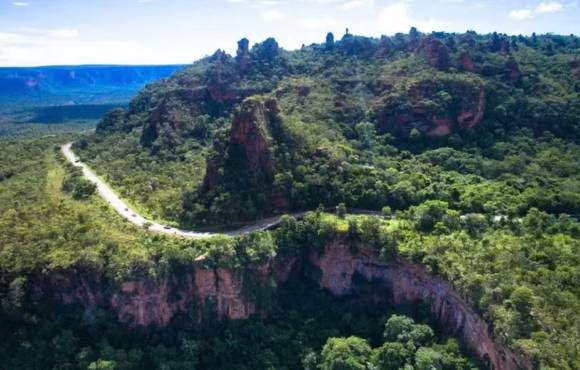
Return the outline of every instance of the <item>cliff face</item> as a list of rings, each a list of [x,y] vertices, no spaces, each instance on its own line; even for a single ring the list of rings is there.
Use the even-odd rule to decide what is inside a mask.
[[[262,100],[253,98],[248,98],[236,109],[229,134],[229,140],[225,144],[219,141],[214,143],[214,155],[207,159],[206,175],[201,190],[202,195],[210,193],[220,185],[231,186],[230,192],[234,192],[240,189],[259,189],[261,193],[265,195],[260,207],[268,212],[273,209],[282,211],[287,209],[288,203],[284,196],[273,191],[274,169],[274,155],[271,148],[271,131],[273,125],[279,123],[279,110],[275,99]]]
[[[436,137],[446,136],[458,130],[467,130],[472,129],[478,125],[484,117],[487,104],[487,98],[484,85],[476,80],[466,81],[443,80],[438,82],[434,81],[424,80],[407,87],[405,91],[397,92],[388,91],[376,103],[375,110],[381,130],[390,132],[400,137],[408,138],[412,129],[416,129],[425,136]],[[441,94],[442,86],[451,93]]]
[[[219,319],[241,320],[255,314],[268,315],[260,307],[259,303],[247,298],[243,291],[245,278],[256,282],[273,280],[283,284],[291,274],[300,274],[306,265],[317,267],[320,273],[317,285],[338,297],[360,296],[363,292],[374,296],[365,298],[380,305],[427,304],[434,320],[451,335],[458,337],[465,347],[492,370],[514,370],[532,368],[529,363],[495,342],[491,336],[488,326],[468,303],[457,294],[449,283],[428,273],[420,266],[401,259],[388,262],[382,261],[375,252],[363,245],[338,240],[327,244],[322,250],[312,252],[304,258],[275,259],[263,265],[251,267],[241,272],[218,268],[203,268],[203,260],[192,266],[189,272],[156,280],[146,279],[126,281],[121,283],[104,282],[100,277],[84,272],[70,272],[53,275],[33,283],[33,299],[49,299],[64,304],[79,304],[87,308],[103,307],[115,312],[119,320],[133,327],[154,325],[162,327],[168,325],[174,316],[195,310],[199,321],[203,320],[209,311]],[[370,294],[368,287],[360,291],[354,281],[355,276],[371,283]],[[303,278],[313,279],[312,275],[303,275]]]
[[[448,48],[439,40],[431,36],[429,36],[423,40],[417,51],[418,53],[423,55],[431,66],[441,71],[447,71],[450,66],[450,58]]]
[[[269,109],[267,104],[253,100],[246,100],[241,107],[239,112],[234,117],[230,134],[230,145],[238,146],[243,153],[247,162],[249,168],[253,171],[261,171],[271,177],[273,172],[272,155],[268,143],[269,139],[270,121],[273,115],[277,114],[275,103],[269,102],[273,109]]]
[[[490,335],[489,327],[469,305],[453,289],[450,284],[429,274],[420,266],[401,259],[387,263],[380,261],[374,253],[363,247],[348,248],[340,244],[330,244],[321,252],[310,256],[311,262],[320,268],[322,275],[320,282],[321,288],[327,289],[335,295],[341,297],[350,295],[356,291],[352,276],[357,275],[386,289],[387,296],[376,297],[379,302],[384,299],[394,306],[423,303],[428,305],[432,316],[448,334],[455,336],[484,364],[490,369],[514,370],[532,367],[527,362],[494,342]]]

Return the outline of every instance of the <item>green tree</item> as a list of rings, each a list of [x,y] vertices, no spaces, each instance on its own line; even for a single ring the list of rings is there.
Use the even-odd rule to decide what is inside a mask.
[[[428,347],[422,347],[416,352],[415,357],[415,370],[443,370],[443,365],[442,363],[443,357],[440,353],[433,349]]]
[[[399,369],[403,368],[408,361],[412,353],[410,354],[406,346],[401,343],[391,342],[387,342],[380,347],[374,350],[373,359],[373,363],[376,370],[386,370]]]
[[[363,149],[368,149],[372,148],[375,144],[376,140],[376,132],[374,124],[369,122],[365,121],[357,124],[355,127],[356,132]]]
[[[370,369],[370,363],[372,354],[372,350],[366,340],[352,336],[347,338],[330,338],[324,346],[321,355],[321,364],[320,368],[323,370],[365,370]]]
[[[336,208],[337,215],[340,219],[344,219],[347,213],[347,209],[345,204],[344,203],[340,203]]]
[[[115,362],[116,361],[109,361],[100,359],[88,365],[88,370],[117,370],[117,366]]]

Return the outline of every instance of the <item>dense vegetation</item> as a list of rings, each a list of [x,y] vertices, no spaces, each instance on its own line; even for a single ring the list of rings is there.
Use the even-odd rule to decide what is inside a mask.
[[[443,364],[450,360],[457,365],[440,365],[445,369],[465,369],[453,343],[440,347],[444,340],[410,352],[386,337],[382,342],[379,321],[386,315],[385,311],[372,314],[367,306],[359,312],[323,296],[317,298],[313,288],[290,284],[290,298],[279,297],[270,301],[286,307],[285,301],[297,303],[298,314],[281,308],[270,321],[263,323],[259,318],[209,331],[189,330],[180,319],[174,324],[182,331],[143,334],[129,333],[107,312],[100,313],[98,327],[77,325],[83,312],[65,310],[61,307],[29,305],[26,293],[29,282],[37,273],[48,274],[77,267],[98,271],[113,280],[166,275],[193,263],[198,256],[207,255],[207,264],[236,268],[266,260],[274,255],[301,253],[306,248],[319,248],[340,233],[374,246],[387,259],[397,254],[425,265],[433,272],[447,278],[466,299],[479,308],[493,325],[495,335],[503,342],[526,353],[547,369],[575,369],[579,361],[577,328],[580,308],[578,279],[580,223],[568,217],[554,217],[533,208],[522,220],[495,220],[480,214],[462,216],[443,201],[429,201],[400,213],[398,218],[390,220],[364,216],[336,216],[312,213],[304,221],[284,220],[279,230],[240,237],[192,241],[152,236],[122,221],[96,197],[76,201],[74,188],[65,184],[77,181],[74,169],[59,162],[55,146],[57,139],[5,142],[2,149],[10,155],[1,165],[1,274],[3,346],[0,353],[7,368],[47,368],[63,362],[70,368],[84,368],[94,362],[113,362],[117,368],[182,368],[171,361],[200,361],[201,368],[213,368],[247,362],[258,368],[286,365],[293,368],[303,361],[323,364],[328,355],[321,347],[328,338],[355,335],[370,341],[373,351],[364,341],[351,339],[365,348],[365,362],[379,361],[380,353],[398,348],[405,353],[404,360],[413,363],[424,356]],[[276,342],[260,342],[268,356],[254,357],[255,350],[246,348],[243,339],[251,333]],[[307,329],[317,335],[288,348],[288,336],[301,338]],[[37,356],[27,356],[30,347],[37,348]],[[339,339],[328,342],[327,347],[340,346]],[[194,346],[194,360],[189,350],[184,345]]]
[[[296,281],[278,289],[255,287],[252,293],[272,304],[271,318],[253,317],[247,322],[214,323],[201,329],[186,318],[178,318],[165,330],[127,330],[108,312],[98,311],[89,325],[78,310],[32,303],[27,292],[35,277],[70,270],[95,271],[113,281],[169,276],[203,256],[207,265],[240,269],[282,255],[299,255],[338,237],[365,242],[387,260],[397,255],[423,265],[446,280],[491,323],[494,336],[501,343],[529,357],[541,369],[580,369],[580,224],[572,215],[580,213],[580,159],[579,38],[555,36],[509,37],[505,35],[443,34],[424,35],[414,31],[379,40],[350,35],[292,52],[282,51],[272,39],[251,48],[242,39],[235,59],[220,51],[161,82],[145,88],[126,109],[109,112],[93,134],[75,138],[75,151],[129,201],[150,217],[184,225],[224,224],[253,219],[278,211],[321,209],[298,221],[286,216],[277,230],[230,238],[184,240],[152,235],[122,221],[98,197],[91,195],[94,190],[58,154],[57,145],[73,139],[65,136],[3,141],[0,162],[0,274],[1,322],[0,368],[123,369],[244,368],[371,369],[468,369],[476,366],[451,339],[431,334],[429,317],[418,308],[405,313],[416,320],[339,301]],[[255,125],[262,142],[234,136],[236,119]],[[385,218],[345,215],[346,206],[384,211]],[[264,159],[255,166],[248,153]],[[337,206],[337,215],[319,211]],[[402,330],[393,335],[394,324]]]
[[[461,212],[523,215],[533,206],[550,213],[580,213],[580,199],[578,195],[579,85],[579,38],[555,36],[509,37],[504,35],[450,34],[423,35],[412,29],[412,33],[374,39],[346,34],[341,41],[312,45],[293,52],[284,51],[271,39],[247,49],[247,40],[242,40],[236,58],[220,52],[196,63],[163,82],[149,86],[130,105],[127,111],[115,110],[98,125],[97,135],[84,141],[79,154],[121,191],[122,195],[157,218],[187,225],[216,224],[255,219],[275,211],[314,209],[321,204],[327,207],[343,202],[352,207],[403,210],[430,199],[444,200]],[[233,144],[231,122],[241,112],[235,107],[252,94],[252,99],[275,99],[277,113],[264,126],[272,168],[248,168],[243,151]],[[214,164],[218,180],[212,188],[204,187],[204,158]]]

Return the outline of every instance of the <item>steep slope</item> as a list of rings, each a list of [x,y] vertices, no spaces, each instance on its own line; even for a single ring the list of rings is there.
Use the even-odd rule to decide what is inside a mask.
[[[315,44],[290,52],[281,49],[273,38],[249,48],[248,39],[240,40],[236,57],[219,50],[213,55],[197,62],[163,82],[149,86],[133,100],[127,111],[116,111],[106,116],[97,128],[97,136],[89,141],[103,155],[125,137],[139,136],[140,145],[128,149],[137,155],[151,154],[162,163],[184,163],[194,155],[207,158],[207,174],[195,173],[195,186],[186,189],[182,184],[182,203],[171,208],[182,207],[178,221],[184,224],[221,224],[256,219],[278,211],[311,209],[320,205],[333,206],[342,201],[354,207],[381,207],[386,202],[377,196],[355,196],[343,193],[345,188],[360,188],[361,193],[375,193],[370,180],[363,186],[359,177],[365,168],[375,168],[393,155],[441,146],[482,148],[485,155],[496,140],[504,140],[521,131],[538,136],[547,131],[559,137],[576,142],[580,139],[577,62],[579,50],[579,38],[548,35],[529,37],[520,36],[434,33],[426,36],[413,29],[410,33],[376,39],[347,34],[336,42],[331,34],[326,44]],[[276,125],[267,133],[268,140],[245,139],[238,132],[239,109],[246,110],[247,100],[276,101]],[[248,154],[255,150],[268,154],[267,167],[251,165],[243,171],[245,160],[231,151]],[[392,208],[407,208],[407,202],[391,200],[387,204]],[[390,181],[379,172],[373,184]]]
[[[176,316],[185,314],[195,317],[201,323],[215,315],[219,319],[244,320],[255,314],[267,317],[269,313],[264,302],[252,297],[260,297],[256,292],[244,292],[244,286],[252,285],[257,287],[273,281],[277,284],[285,284],[291,275],[298,275],[300,280],[313,279],[317,285],[342,299],[363,300],[368,304],[382,306],[412,304],[416,305],[423,304],[428,307],[432,319],[440,325],[446,333],[457,336],[465,347],[479,359],[485,368],[492,370],[508,370],[531,369],[532,365],[524,357],[518,356],[493,340],[486,323],[447,283],[427,273],[422,267],[400,259],[388,262],[381,260],[372,248],[342,238],[330,242],[318,251],[314,250],[302,258],[296,257],[273,259],[263,265],[246,267],[242,270],[233,270],[222,268],[204,268],[202,260],[180,274],[153,280],[143,279],[111,284],[88,272],[68,272],[44,277],[32,283],[36,301],[47,300],[60,304],[74,304],[83,306],[87,311],[93,311],[98,307],[106,308],[115,312],[119,320],[133,326],[167,326]],[[313,268],[319,271],[319,279],[305,272]],[[354,281],[361,277],[370,287]]]

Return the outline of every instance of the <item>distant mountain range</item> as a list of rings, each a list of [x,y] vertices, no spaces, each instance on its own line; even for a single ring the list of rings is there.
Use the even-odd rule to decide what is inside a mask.
[[[7,109],[62,105],[126,103],[140,89],[147,83],[165,78],[184,66],[180,65],[146,66],[97,65],[87,65],[83,66],[54,66],[23,68],[17,67],[0,68],[0,106]]]

